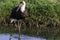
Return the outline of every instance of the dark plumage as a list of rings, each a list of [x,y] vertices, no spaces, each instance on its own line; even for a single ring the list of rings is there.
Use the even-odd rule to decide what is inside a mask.
[[[16,8],[13,8],[12,13],[11,12],[10,18],[20,20],[18,19],[22,19],[21,13],[22,15],[22,13],[19,8],[18,12],[16,12],[16,11],[18,7],[14,7]]]
[[[27,8],[24,9],[26,10],[22,13],[20,10],[20,8],[16,13],[16,11],[18,7],[17,7],[13,8],[13,9],[11,13],[10,18],[19,20],[20,19],[24,19],[28,16],[27,12]]]
[[[10,17],[12,23],[14,20],[25,19],[26,19],[28,15],[27,11],[28,12],[27,6],[26,8],[25,6],[25,2],[24,1],[19,5],[21,6],[18,6],[12,9],[12,11]]]

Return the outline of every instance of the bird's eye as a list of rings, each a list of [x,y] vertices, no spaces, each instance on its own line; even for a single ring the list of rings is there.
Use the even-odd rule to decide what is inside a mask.
[[[21,1],[20,3],[22,3]]]

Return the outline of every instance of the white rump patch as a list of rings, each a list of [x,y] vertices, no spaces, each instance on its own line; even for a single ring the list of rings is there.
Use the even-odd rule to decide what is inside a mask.
[[[13,22],[18,20],[15,19],[10,19],[11,22],[9,23],[13,23]]]

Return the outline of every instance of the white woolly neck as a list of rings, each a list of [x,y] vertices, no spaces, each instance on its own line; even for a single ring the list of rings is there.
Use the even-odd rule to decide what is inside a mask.
[[[26,5],[25,1],[23,1],[23,5],[21,7],[21,12],[23,13],[25,10]]]

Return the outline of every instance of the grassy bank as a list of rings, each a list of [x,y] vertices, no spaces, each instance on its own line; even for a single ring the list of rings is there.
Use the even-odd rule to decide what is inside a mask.
[[[29,8],[28,14],[29,12],[29,18],[27,22],[26,20],[23,24],[22,22],[21,32],[25,34],[34,35],[46,37],[57,36],[58,33],[60,36],[60,3],[58,2],[52,2],[48,0],[28,0],[30,1],[26,0],[25,0],[27,4],[28,10]],[[0,33],[17,33],[18,31],[19,30],[16,31],[14,26],[13,26],[9,24],[8,26],[7,20],[9,19],[9,14],[10,16],[11,11],[14,7],[18,6],[20,1],[23,1],[21,0],[0,0]],[[25,24],[24,25],[24,23],[25,23]]]

